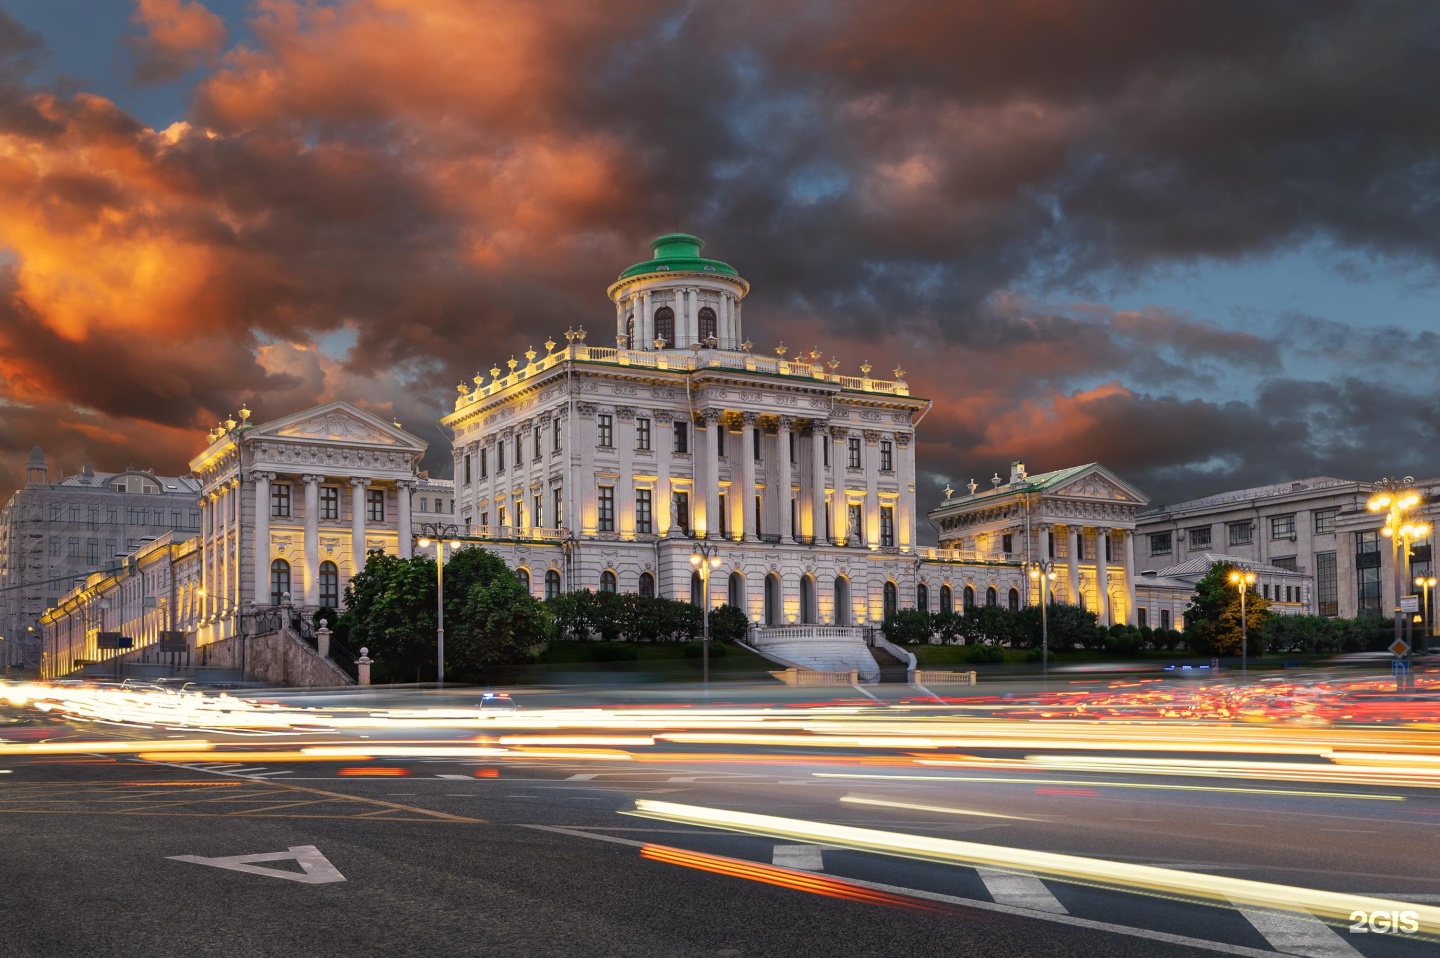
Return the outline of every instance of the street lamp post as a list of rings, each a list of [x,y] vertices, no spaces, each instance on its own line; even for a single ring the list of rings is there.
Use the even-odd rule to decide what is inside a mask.
[[[1437,585],[1437,578],[1433,575],[1415,577],[1414,584],[1422,589],[1422,609],[1424,617],[1421,635],[1424,642],[1423,651],[1429,653],[1428,640],[1434,633],[1433,617],[1430,606],[1430,590]]]
[[[1385,478],[1376,483],[1376,490],[1367,503],[1368,511],[1387,514],[1380,534],[1391,540],[1395,591],[1394,625],[1396,641],[1402,639],[1402,612],[1400,606],[1401,588],[1407,577],[1405,566],[1410,555],[1410,541],[1429,535],[1429,526],[1424,523],[1408,523],[1404,515],[1420,503],[1421,497],[1413,488],[1414,478],[1408,476],[1401,479]]]
[[[1049,594],[1056,577],[1053,560],[1032,560],[1029,577],[1039,584],[1042,615],[1042,674],[1048,684],[1048,614]]]
[[[711,570],[720,567],[721,561],[718,552],[718,544],[697,540],[690,557],[691,564],[701,574],[702,583],[702,681],[707,698],[709,678],[708,659],[710,600],[709,582]]]
[[[1246,595],[1248,588],[1254,584],[1256,580],[1255,572],[1237,570],[1231,572],[1229,579],[1231,583],[1236,585],[1240,594],[1242,645],[1242,675],[1248,673],[1248,627],[1246,611]]]
[[[437,687],[443,690],[444,678],[444,632],[443,587],[444,553],[447,537],[452,551],[457,550],[460,546],[458,527],[453,525],[427,523],[422,525],[418,543],[422,548],[429,547],[433,541],[436,550],[437,580]]]

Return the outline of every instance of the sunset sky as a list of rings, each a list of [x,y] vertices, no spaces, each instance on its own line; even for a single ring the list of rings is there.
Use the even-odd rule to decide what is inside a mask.
[[[919,433],[919,506],[1023,458],[1033,473],[1098,459],[1161,501],[1308,476],[1440,475],[1440,3],[1018,0],[793,0],[657,3],[616,0],[0,0],[0,489],[14,489],[30,446],[42,443],[55,467],[183,469],[214,424],[246,402],[261,421],[340,397],[394,417],[432,443],[427,465],[448,476],[449,443],[435,424],[463,379],[581,324],[609,343],[615,314],[603,290],[661,232],[692,231],[751,282],[745,332],[763,349],[818,346],[850,372],[904,366],[914,394],[936,400]]]

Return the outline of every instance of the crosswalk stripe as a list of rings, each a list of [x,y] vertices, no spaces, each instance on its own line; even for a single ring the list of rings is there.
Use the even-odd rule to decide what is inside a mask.
[[[569,781],[589,781],[598,777],[598,773],[582,773],[569,776],[566,780]]]
[[[1068,914],[1068,910],[1058,901],[1041,880],[1033,875],[1007,872],[984,868],[976,868],[991,897],[998,903],[1058,914]]]
[[[821,846],[805,844],[776,844],[773,849],[772,865],[807,871],[824,871],[823,857]]]
[[[1277,951],[1309,958],[1360,958],[1360,953],[1334,929],[1311,915],[1271,911],[1246,907],[1237,909]]]

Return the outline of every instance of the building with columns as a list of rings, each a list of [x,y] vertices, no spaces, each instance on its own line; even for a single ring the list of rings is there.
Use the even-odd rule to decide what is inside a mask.
[[[1007,479],[995,474],[987,490],[972,481],[967,495],[950,495],[929,517],[939,531],[940,551],[961,558],[1000,555],[1024,569],[1032,562],[1053,563],[1055,601],[1079,605],[1097,613],[1102,624],[1138,623],[1134,545],[1136,512],[1150,500],[1144,494],[1097,462],[1031,476],[1021,462],[1014,462]],[[1026,578],[1004,599],[1012,608],[1040,602],[1039,587]],[[967,590],[962,601],[968,607],[982,598]],[[987,594],[985,601],[995,605],[995,598]]]
[[[751,287],[729,264],[700,256],[700,239],[671,233],[652,242],[652,257],[625,270],[607,291],[615,312],[614,345],[592,345],[584,328],[566,332],[564,345],[551,341],[459,387],[454,410],[440,421],[453,432],[457,523],[510,560],[539,596],[580,588],[700,598],[690,556],[701,539],[718,553],[722,565],[713,575],[712,604],[735,603],[762,626],[813,625],[856,626],[875,621],[918,586],[913,429],[931,404],[911,396],[898,367],[893,380],[873,379],[868,362],[854,375],[843,375],[817,351],[759,353],[744,335],[741,306]]]

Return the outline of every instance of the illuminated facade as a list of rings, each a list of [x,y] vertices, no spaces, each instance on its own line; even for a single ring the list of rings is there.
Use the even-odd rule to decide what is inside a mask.
[[[887,603],[911,606],[921,579],[916,542],[914,429],[929,402],[912,397],[899,369],[894,380],[840,374],[816,352],[757,354],[743,332],[742,306],[750,287],[727,263],[700,257],[700,239],[673,233],[653,242],[651,259],[625,270],[607,292],[614,309],[614,345],[589,345],[587,331],[568,332],[563,347],[553,341],[460,387],[454,410],[441,421],[453,432],[457,522],[521,569],[537,597],[579,587],[699,599],[690,559],[697,538],[715,544],[723,565],[712,576],[712,604],[738,604],[760,625],[860,625],[881,619]]]

